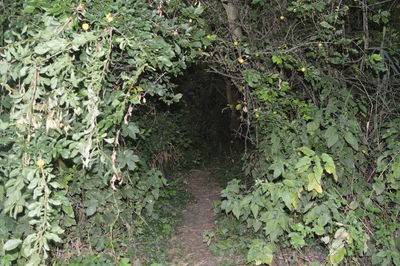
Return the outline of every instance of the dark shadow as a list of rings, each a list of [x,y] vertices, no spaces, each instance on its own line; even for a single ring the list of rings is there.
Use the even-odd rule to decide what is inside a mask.
[[[233,98],[238,98],[227,94],[227,80],[219,75],[208,72],[206,66],[202,65],[194,65],[185,71],[183,75],[175,80],[175,84],[177,84],[176,93],[182,93],[183,97],[179,103],[171,106],[173,112],[180,112],[183,114],[184,124],[194,144],[208,157],[222,155],[239,150],[243,150],[243,145],[242,141],[235,132],[239,124],[238,119],[239,113],[232,109],[236,104],[231,102]]]

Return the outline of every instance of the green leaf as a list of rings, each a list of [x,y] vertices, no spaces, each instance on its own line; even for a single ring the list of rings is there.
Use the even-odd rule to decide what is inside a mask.
[[[284,165],[283,161],[279,158],[269,167],[269,169],[274,170],[273,177],[274,179],[280,176],[284,171]]]
[[[120,266],[129,266],[131,265],[130,260],[129,258],[122,258],[121,260],[120,258],[119,265]]]
[[[257,265],[266,264],[270,265],[272,264],[273,256],[273,248],[271,244],[267,244],[263,242],[263,241],[259,239],[255,239],[250,246],[247,256],[247,259],[248,263],[254,262]]]
[[[301,147],[298,149],[306,155],[311,156],[315,155],[315,152],[309,148],[305,146]]]
[[[92,204],[94,205],[90,205],[87,209],[86,207],[86,215],[89,216],[90,216],[96,213],[97,209],[97,204]]]
[[[253,87],[257,86],[260,82],[261,78],[261,76],[259,72],[253,69],[248,69],[243,72],[243,77],[245,81],[249,84],[249,86]]]
[[[4,244],[3,248],[5,251],[9,251],[14,249],[18,247],[22,242],[22,240],[18,239],[10,239],[12,240],[9,240]]]
[[[47,232],[45,234],[45,238],[49,240],[52,240],[58,243],[61,243],[62,241],[62,239],[57,235],[53,233]]]
[[[290,239],[290,243],[296,247],[301,247],[305,245],[305,241],[303,236],[296,232],[293,232],[289,234]]]
[[[72,206],[63,205],[62,208],[62,209],[66,215],[67,215],[72,218],[74,218],[74,214]]]
[[[51,48],[51,50],[55,51],[59,51],[63,50],[68,46],[68,42],[65,40],[60,38],[58,39],[54,39],[48,42],[47,45],[47,46]]]
[[[262,226],[262,222],[257,219],[254,219],[253,222],[253,228],[255,232],[259,232],[258,231],[261,227]]]
[[[282,57],[278,56],[272,56],[272,62],[278,65],[281,65],[283,62]]]
[[[9,65],[8,63],[4,61],[0,61],[0,74],[4,74],[8,72],[7,71],[9,70]]]
[[[35,7],[30,5],[28,5],[23,9],[23,13],[27,14],[31,14],[35,11]]]
[[[259,211],[259,206],[256,204],[255,203],[251,203],[250,208],[253,214],[254,218],[257,218]]]
[[[337,131],[335,127],[331,126],[325,132],[325,140],[326,138],[328,148],[332,147],[338,140],[338,136]]]
[[[232,211],[236,218],[239,219],[239,218],[241,214],[241,209],[240,202],[238,201],[234,201],[232,209]]]
[[[350,131],[346,131],[345,135],[344,136],[345,139],[347,143],[351,145],[351,146],[354,150],[358,151],[359,149],[358,141],[357,140],[354,136]]]
[[[35,47],[34,52],[40,55],[42,55],[48,52],[51,49],[44,43],[42,43]]]
[[[323,27],[329,29],[336,29],[334,27],[327,22],[325,21],[323,21],[319,24]]]
[[[338,264],[343,260],[345,255],[346,255],[346,249],[343,247],[342,247],[337,250],[335,250],[334,254],[329,256],[329,259],[332,264]]]
[[[318,121],[314,121],[307,123],[307,132],[310,134],[312,134],[319,129],[320,125]]]
[[[308,181],[307,190],[310,191],[314,190],[318,193],[321,194],[323,191],[320,182],[321,177],[316,176],[314,173],[309,173],[307,177],[308,177]]]
[[[137,139],[137,134],[141,133],[139,128],[135,123],[131,122],[127,125],[124,124],[122,127],[123,133],[124,136],[128,136],[133,139]]]
[[[325,171],[330,174],[332,174],[336,182],[338,180],[338,176],[337,176],[335,164],[332,158],[332,157],[325,153],[324,152],[321,156],[321,158],[325,164],[324,167]]]
[[[378,195],[382,194],[385,189],[386,188],[384,183],[374,183],[373,185],[373,189],[377,195]]]
[[[304,168],[302,170],[302,172],[304,172],[309,168],[307,167],[311,166],[311,158],[307,156],[302,157],[296,164],[295,167],[296,169],[300,168]],[[307,169],[304,169],[305,168]]]
[[[373,54],[369,56],[369,60],[371,64],[375,64],[380,61],[382,60],[382,56],[379,54]]]

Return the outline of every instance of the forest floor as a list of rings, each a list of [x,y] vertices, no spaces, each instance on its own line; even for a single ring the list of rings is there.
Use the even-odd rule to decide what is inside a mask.
[[[208,246],[203,240],[203,233],[212,232],[214,228],[215,217],[212,208],[212,203],[219,198],[221,189],[218,184],[212,181],[210,172],[205,170],[191,170],[187,176],[185,181],[188,190],[196,200],[189,204],[183,211],[183,224],[178,230],[178,234],[171,239],[171,248],[169,252],[173,258],[172,263],[175,265],[212,266],[217,265],[222,258],[213,256],[209,250]]]

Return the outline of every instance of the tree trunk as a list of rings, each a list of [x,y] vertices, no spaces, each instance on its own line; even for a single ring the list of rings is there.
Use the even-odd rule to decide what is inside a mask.
[[[239,19],[239,11],[237,6],[235,5],[234,0],[222,0],[223,6],[226,12],[228,21],[230,34],[232,37],[233,41],[237,41],[239,42],[242,38],[242,30],[240,26]],[[230,131],[236,131],[239,126],[239,120],[237,116],[236,110],[237,100],[237,96],[235,92],[235,89],[230,80],[226,79],[225,81],[226,85],[226,97],[227,101],[230,105],[231,110],[230,119]]]
[[[234,41],[240,41],[242,37],[242,30],[239,23],[239,12],[238,8],[233,1],[234,0],[222,0],[222,3],[227,15],[230,33]]]
[[[236,110],[237,100],[237,96],[234,91],[234,89],[229,79],[225,79],[226,98],[228,103],[229,103],[231,112],[230,113],[230,123],[229,127],[231,131],[235,131],[238,129],[239,125],[239,120],[237,116]]]

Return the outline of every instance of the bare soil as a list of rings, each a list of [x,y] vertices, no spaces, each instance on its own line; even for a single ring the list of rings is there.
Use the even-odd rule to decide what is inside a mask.
[[[210,172],[202,170],[191,170],[186,178],[187,190],[194,196],[195,201],[187,206],[183,213],[183,225],[180,227],[176,236],[172,238],[170,253],[173,258],[172,263],[175,265],[211,266],[215,266],[219,262],[218,258],[212,255],[208,248],[207,244],[203,242],[203,233],[213,231],[215,218],[212,209],[212,203],[216,200],[218,200],[221,189],[218,185],[212,182],[210,178]]]

